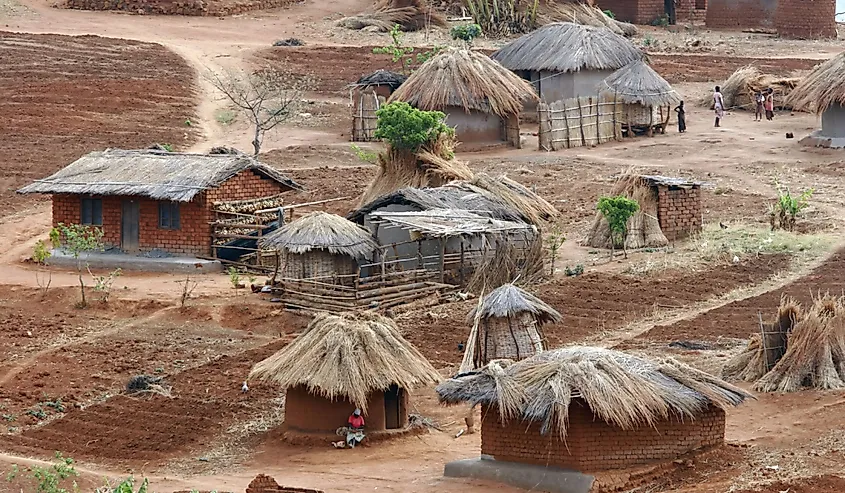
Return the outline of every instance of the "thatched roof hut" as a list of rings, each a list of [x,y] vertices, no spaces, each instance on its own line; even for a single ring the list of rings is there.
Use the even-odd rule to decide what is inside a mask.
[[[715,377],[672,359],[652,361],[614,350],[592,347],[574,346],[543,352],[518,362],[494,361],[480,371],[446,380],[436,388],[441,403],[449,404],[468,403],[472,405],[480,404],[497,409],[502,420],[519,422],[523,420],[540,423],[541,434],[554,433],[561,437],[567,436],[569,409],[574,400],[581,400],[601,420],[624,430],[652,426],[672,415],[693,419],[712,406],[726,410],[743,402],[750,394]]]
[[[608,96],[613,96],[623,103],[648,107],[665,106],[678,103],[681,99],[677,92],[672,88],[670,84],[655,71],[643,60],[635,60],[618,70],[602,81],[599,87],[601,92]]]
[[[787,103],[797,110],[809,110],[821,115],[822,123],[822,128],[811,136],[817,140],[817,144],[832,147],[845,147],[845,76],[845,51],[815,68],[788,96]]]
[[[262,238],[259,245],[263,249],[278,250],[284,254],[284,277],[296,279],[354,274],[357,270],[357,260],[364,258],[371,259],[378,245],[368,230],[340,216],[320,211],[309,213]]]
[[[450,48],[427,61],[408,78],[402,86],[391,95],[389,102],[404,101],[419,109],[427,111],[443,111],[447,116],[447,124],[456,127],[458,138],[465,143],[495,141],[506,141],[519,146],[519,128],[518,115],[525,101],[533,101],[537,98],[530,85],[482,53],[461,49]]]
[[[467,320],[473,325],[467,345],[464,360],[467,364],[472,361],[472,368],[478,368],[495,359],[503,359],[520,360],[538,353],[544,349],[544,339],[541,328],[545,323],[556,323],[562,320],[560,313],[535,296],[508,282],[488,293],[468,315]]]
[[[152,199],[180,202],[188,202],[203,191],[217,187],[241,172],[249,170],[284,185],[288,190],[304,190],[301,186],[272,167],[244,154],[202,154],[176,153],[154,150],[130,150],[108,149],[87,154],[49,177],[38,180],[20,189],[19,193],[71,194],[137,196],[148,197]]]
[[[380,69],[374,72],[360,77],[356,82],[349,85],[352,107],[353,124],[351,135],[353,141],[376,141],[375,133],[377,129],[377,118],[376,113],[396,89],[408,78],[404,75],[386,70]]]
[[[403,337],[394,321],[374,313],[366,313],[338,315],[318,314],[301,335],[280,351],[255,365],[249,378],[276,383],[287,390],[285,423],[287,427],[304,431],[331,432],[344,425],[349,414],[358,407],[367,418],[367,432],[407,426],[407,391],[439,382],[442,378],[426,359]],[[387,412],[393,405],[395,413]]]

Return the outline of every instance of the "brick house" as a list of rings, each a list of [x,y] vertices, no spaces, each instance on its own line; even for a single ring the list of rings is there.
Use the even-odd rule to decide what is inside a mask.
[[[706,27],[711,28],[748,29],[752,28],[767,29],[774,29],[776,13],[780,0],[709,0],[706,17]]]
[[[638,24],[650,24],[657,19],[665,15],[673,25],[677,22],[700,23],[704,21],[708,6],[708,1],[714,0],[598,0],[599,8],[612,11],[617,20]]]
[[[293,190],[302,190],[301,186],[271,167],[243,154],[184,154],[153,150],[130,150],[109,149],[87,154],[56,173],[20,189],[19,193],[52,193],[53,224],[83,224],[102,228],[104,243],[128,253],[136,253],[157,250],[179,255],[210,255],[214,203],[271,197]]]
[[[657,218],[662,232],[670,243],[701,231],[703,226],[701,187],[702,183],[679,178],[644,175],[640,177],[657,195]]]
[[[541,475],[558,470],[571,470],[585,475],[671,460],[697,450],[721,445],[724,441],[726,409],[738,405],[751,396],[743,390],[674,360],[657,362],[609,349],[573,346],[542,352],[529,358],[507,364],[496,361],[477,371],[459,375],[440,384],[436,389],[440,402],[445,404],[480,403],[482,410],[481,464],[495,461],[509,463],[501,470],[518,470],[520,465],[528,466],[512,477],[503,474],[500,479],[506,482],[524,480],[524,475],[539,469]],[[480,464],[479,471],[489,467]]]

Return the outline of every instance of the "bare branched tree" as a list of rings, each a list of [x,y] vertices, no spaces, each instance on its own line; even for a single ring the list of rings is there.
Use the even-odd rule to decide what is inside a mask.
[[[303,93],[311,80],[307,77],[295,77],[289,71],[272,68],[265,68],[252,73],[229,71],[222,73],[210,72],[207,77],[210,83],[224,95],[238,110],[246,115],[254,127],[254,139],[252,143],[255,156],[259,154],[264,134],[297,114],[303,103]]]

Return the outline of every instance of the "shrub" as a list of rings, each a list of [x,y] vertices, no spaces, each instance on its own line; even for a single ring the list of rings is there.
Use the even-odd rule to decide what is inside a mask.
[[[387,140],[393,147],[413,151],[418,150],[420,146],[431,143],[442,133],[451,133],[455,131],[444,123],[445,116],[443,112],[433,111],[424,111],[411,107],[407,102],[394,102],[382,106],[376,113],[378,119],[375,137]]]
[[[452,27],[450,33],[453,40],[462,40],[471,45],[474,39],[482,35],[482,28],[477,24],[463,24]]]
[[[669,18],[666,14],[663,14],[658,17],[654,19],[651,23],[652,26],[661,27],[667,27],[670,25]]]
[[[82,275],[82,266],[81,257],[82,253],[103,249],[103,230],[99,228],[77,224],[67,225],[60,223],[50,233],[50,237],[55,246],[60,247],[72,255],[75,259],[81,293],[81,298],[80,307],[86,306],[85,287]]]
[[[583,264],[579,264],[574,267],[570,268],[569,266],[566,267],[564,272],[566,276],[571,277],[576,277],[582,275],[584,271],[584,267]]]
[[[26,478],[35,482],[35,489],[36,493],[67,493],[80,491],[74,478],[78,477],[79,473],[75,469],[73,459],[63,457],[61,453],[56,452],[55,457],[56,461],[48,467],[32,466],[22,470],[27,473]],[[7,481],[11,482],[16,479],[21,470],[16,464],[13,464],[12,471],[7,474]],[[62,485],[66,484],[67,480],[70,480],[70,491]]]
[[[796,223],[797,217],[805,208],[809,206],[809,200],[815,189],[808,189],[804,191],[797,197],[792,196],[790,190],[786,187],[782,187],[776,182],[776,186],[778,193],[778,199],[770,208],[769,212],[771,228],[772,230],[781,229],[788,231],[793,231]]]
[[[35,245],[31,259],[37,264],[42,265],[46,265],[48,259],[52,256],[51,252],[43,240],[38,240]]]
[[[599,199],[597,207],[607,221],[610,229],[611,237],[611,259],[617,246],[621,246],[627,259],[627,253],[625,249],[625,239],[627,235],[627,222],[639,209],[639,205],[636,201],[623,196],[617,196],[613,197],[603,197]]]

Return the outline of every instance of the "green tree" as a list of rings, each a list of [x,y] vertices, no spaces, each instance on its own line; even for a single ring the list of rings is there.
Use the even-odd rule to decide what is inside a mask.
[[[437,111],[424,111],[414,108],[405,102],[393,102],[383,106],[376,112],[377,120],[376,138],[387,140],[395,148],[409,150],[414,152],[424,145],[433,143],[441,133],[453,134],[454,130],[444,123],[445,114]]]
[[[627,252],[625,248],[625,241],[627,234],[627,222],[639,209],[639,205],[636,201],[623,196],[617,196],[613,197],[601,197],[598,202],[597,207],[607,221],[609,226],[611,237],[611,258],[612,260],[617,245],[621,245],[626,259],[627,257]]]
[[[436,46],[429,50],[417,53],[414,57],[415,47],[405,46],[402,39],[404,34],[398,24],[393,26],[389,33],[391,37],[391,44],[383,47],[377,47],[373,49],[373,54],[380,54],[389,55],[393,63],[398,63],[400,72],[406,75],[411,74],[413,65],[421,65],[444,49],[442,46]]]
[[[450,33],[453,40],[461,40],[471,46],[474,39],[482,35],[482,28],[477,24],[463,24],[452,27]]]
[[[72,255],[75,260],[81,292],[81,301],[80,306],[83,307],[87,305],[84,281],[82,276],[83,268],[81,254],[92,251],[101,251],[103,248],[103,230],[99,228],[77,224],[67,225],[60,223],[50,233],[51,239],[56,247],[64,250]]]

